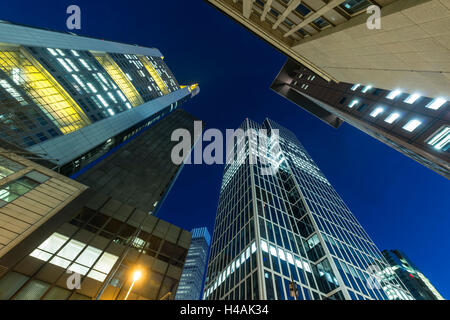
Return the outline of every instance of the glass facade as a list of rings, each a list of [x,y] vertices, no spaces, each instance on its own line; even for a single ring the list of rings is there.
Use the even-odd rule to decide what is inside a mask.
[[[178,300],[201,300],[203,283],[210,243],[210,235],[206,227],[193,229],[191,232],[192,236],[191,245],[188,252],[175,299]]]
[[[106,197],[97,198],[102,204],[94,209],[95,199],[78,213],[73,219],[57,228],[53,233],[41,242],[29,253],[20,258],[4,275],[0,276],[0,300],[89,300],[94,299],[123,300],[130,287],[132,273],[137,267],[143,274],[142,278],[134,287],[128,299],[138,300],[173,299],[188,249],[191,234],[179,228],[146,213],[114,200],[105,201]],[[75,273],[80,277],[79,286],[69,287],[70,277]]]
[[[79,107],[68,93],[43,67],[37,60],[33,58],[25,48],[18,48],[0,47],[0,98],[2,103],[0,108],[1,136],[14,140],[18,145],[31,145],[39,141],[43,141],[54,135],[65,134],[75,131],[89,124],[90,122],[83,110]],[[37,128],[41,129],[46,128],[46,132],[36,132],[33,137],[22,135],[27,131],[35,132]]]
[[[181,89],[174,76],[165,63],[162,56],[149,56],[148,52],[157,50],[138,47],[134,50],[141,54],[121,53],[125,48],[130,49],[124,44],[115,44],[114,50],[118,52],[99,51],[97,47],[106,44],[102,41],[89,39],[92,50],[87,50],[84,44],[80,46],[77,41],[84,42],[87,38],[72,39],[74,49],[54,47],[52,37],[43,37],[40,42],[49,44],[44,46],[0,43],[0,138],[19,147],[28,148],[56,137],[69,134],[101,120],[112,117],[123,112],[174,92]],[[174,103],[179,105],[187,99],[175,98],[167,104],[171,112]],[[16,27],[23,31],[35,32],[34,28]],[[151,118],[142,119],[143,123],[159,116]],[[113,136],[109,136],[104,139],[105,144]],[[1,29],[7,25],[0,24]],[[63,38],[71,36],[62,34]],[[130,127],[138,124],[133,122]]]
[[[298,299],[310,300],[329,299],[377,300],[390,299],[413,299],[398,277],[378,281],[380,271],[387,264],[378,249],[292,132],[268,119],[261,125],[248,119],[240,126],[247,134],[235,141],[235,150],[244,150],[225,166],[204,292],[204,299],[260,299],[277,300],[296,299],[290,295],[289,284],[294,281],[298,287]],[[266,162],[270,164],[271,174],[267,174]],[[263,131],[269,134],[260,136]],[[257,160],[251,161],[256,154]]]
[[[415,299],[420,300],[445,300],[444,298],[432,284],[410,259],[402,252],[398,250],[385,250],[381,252],[391,266],[386,267],[390,274],[396,274],[406,286]]]
[[[369,84],[326,81],[304,66],[289,59],[285,64],[271,86],[272,89],[302,108],[335,128],[339,128],[342,123],[346,122],[402,153],[446,177],[450,178],[450,132],[448,119],[450,111],[448,98],[442,97],[428,97],[416,92],[405,92],[399,89],[389,90],[378,88]]]

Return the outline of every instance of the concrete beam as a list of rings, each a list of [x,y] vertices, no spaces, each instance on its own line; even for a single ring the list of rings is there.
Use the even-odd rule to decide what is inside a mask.
[[[271,3],[272,5],[273,0],[267,0],[264,7],[263,13],[261,15],[261,21],[265,21],[265,18],[268,12],[271,8]]]
[[[280,24],[284,21],[291,12],[297,8],[300,4],[302,0],[292,0],[288,7],[286,9],[279,17],[275,23],[272,27],[273,30],[277,29]]]
[[[252,10],[254,0],[243,0],[243,16],[248,19],[250,17]]]
[[[303,27],[312,22],[327,12],[331,10],[342,3],[346,1],[344,0],[332,0],[331,2],[324,6],[314,13],[310,15],[298,25],[291,29],[291,30],[284,34],[284,37],[287,37],[291,35]]]

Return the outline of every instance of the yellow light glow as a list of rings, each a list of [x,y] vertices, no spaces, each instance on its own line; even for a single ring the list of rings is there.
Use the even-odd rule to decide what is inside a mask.
[[[136,89],[128,78],[113,59],[107,54],[94,52],[91,52],[97,60],[102,66],[124,94],[134,108],[144,103],[144,101]]]
[[[159,74],[151,63],[146,56],[139,56],[140,60],[156,83],[159,88],[162,92],[165,95],[169,93],[169,91],[166,85]]]
[[[138,281],[142,276],[142,272],[140,270],[136,270],[135,272],[134,270],[133,277],[133,281]]]
[[[181,90],[182,89],[188,87],[189,92],[191,92],[197,88],[198,87],[198,83],[195,84],[187,86],[185,85],[180,85]]]
[[[68,134],[92,123],[83,111],[63,88],[37,60],[23,48],[0,48],[0,69],[6,73],[12,75],[12,80],[26,91],[28,95],[60,130],[64,134]]]

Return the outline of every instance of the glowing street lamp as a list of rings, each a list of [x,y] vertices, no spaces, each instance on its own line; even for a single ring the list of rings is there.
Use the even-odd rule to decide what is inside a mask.
[[[142,272],[140,270],[136,270],[135,272],[134,270],[133,277],[133,281],[128,291],[126,296],[125,296],[124,300],[128,300],[127,299],[136,281],[138,281],[142,276]]]

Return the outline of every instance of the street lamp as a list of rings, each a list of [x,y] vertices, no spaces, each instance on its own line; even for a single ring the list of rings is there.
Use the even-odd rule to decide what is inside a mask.
[[[133,274],[133,281],[124,299],[124,300],[128,300],[127,299],[136,281],[138,281],[142,276],[142,272],[139,270],[135,270]]]

